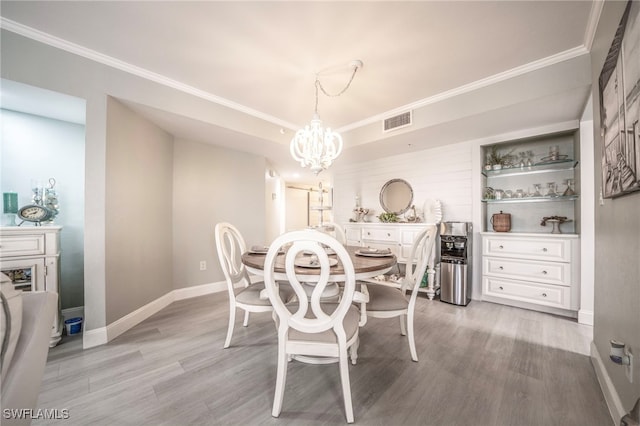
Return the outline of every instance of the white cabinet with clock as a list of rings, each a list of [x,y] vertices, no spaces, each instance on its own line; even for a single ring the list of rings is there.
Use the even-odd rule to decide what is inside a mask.
[[[47,291],[59,294],[60,268],[60,226],[13,226],[0,228],[0,259],[2,272],[10,278],[15,288],[24,291]],[[50,346],[54,346],[61,340],[62,324],[59,308],[52,324]]]

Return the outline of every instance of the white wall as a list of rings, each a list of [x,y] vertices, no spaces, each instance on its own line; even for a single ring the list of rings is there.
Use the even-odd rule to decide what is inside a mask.
[[[421,151],[393,156],[378,160],[363,162],[353,162],[333,169],[334,205],[334,220],[339,223],[347,222],[353,216],[352,211],[355,206],[355,197],[360,196],[360,206],[370,209],[369,220],[377,222],[376,216],[385,211],[380,207],[379,194],[382,187],[388,180],[396,178],[404,179],[412,186],[414,194],[414,203],[419,214],[423,212],[423,206],[426,199],[436,199],[441,201],[443,212],[443,221],[472,221],[472,152],[470,143],[464,142],[443,147],[439,147]]]
[[[62,309],[84,306],[84,257],[83,248],[84,226],[84,175],[85,129],[82,125],[6,110],[0,110],[0,119],[2,123],[1,170],[1,192],[12,191],[18,192],[20,206],[31,203],[31,179],[41,180],[46,185],[52,176],[56,181],[55,188],[59,201],[60,211],[54,223],[63,227],[61,234],[61,270],[60,293]]]

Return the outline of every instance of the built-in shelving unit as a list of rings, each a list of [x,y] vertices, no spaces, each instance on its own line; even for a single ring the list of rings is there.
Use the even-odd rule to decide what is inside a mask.
[[[485,300],[575,317],[579,306],[579,229],[580,222],[579,133],[576,129],[560,133],[544,135],[487,146],[483,147],[482,192],[480,196],[483,217],[482,242],[482,293]],[[505,213],[509,214],[511,228],[508,232],[494,232],[492,217],[503,218]],[[546,219],[554,216],[567,218],[566,222],[558,226],[549,226]],[[500,158],[502,163],[495,165],[495,158]],[[502,231],[502,224],[494,229]]]

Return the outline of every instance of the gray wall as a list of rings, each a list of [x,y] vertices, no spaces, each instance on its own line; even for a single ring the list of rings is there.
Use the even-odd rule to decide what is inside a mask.
[[[187,287],[224,280],[215,249],[214,228],[216,223],[224,221],[232,223],[243,235],[248,246],[265,243],[265,161],[264,157],[244,153],[186,140],[176,140],[173,161],[173,201],[174,205],[173,232],[173,259],[174,271],[173,280],[175,288]],[[199,262],[205,260],[208,268],[202,272],[199,268]]]
[[[84,252],[83,248],[84,224],[84,155],[85,129],[82,125],[6,110],[0,110],[0,118],[2,122],[1,173],[1,192],[14,191],[18,193],[20,207],[31,202],[31,179],[41,180],[46,186],[50,177],[57,179],[55,187],[59,201],[60,211],[54,223],[63,227],[61,234],[61,269],[60,292],[62,309],[84,305]]]
[[[107,241],[110,237],[107,227],[107,154],[108,150],[107,131],[107,108],[109,96],[154,107],[209,123],[228,126],[234,129],[248,129],[258,134],[265,128],[277,132],[279,127],[256,118],[250,117],[239,118],[234,114],[230,114],[228,108],[171,88],[89,60],[67,52],[21,36],[3,29],[0,33],[0,74],[3,78],[85,99],[87,103],[85,159],[85,232],[84,236],[85,264],[84,288],[85,296],[85,332],[107,326],[107,318],[114,318],[126,310],[118,306],[119,301],[113,300],[106,306],[107,288],[112,297],[118,294],[128,297],[126,283],[115,281],[107,281],[107,271],[113,272],[115,265],[109,265]],[[226,205],[242,209],[245,196],[240,190],[233,194],[234,198],[225,200]],[[264,196],[261,191],[262,207],[250,213],[255,222],[264,222]],[[264,178],[259,189],[264,191]],[[111,126],[118,126],[112,121]]]
[[[606,199],[603,205],[595,205],[595,292],[594,321],[594,342],[626,411],[630,410],[640,394],[640,210],[640,192],[614,199]],[[594,144],[596,187],[596,194],[602,190],[601,172],[602,142],[600,132],[598,78],[624,9],[626,2],[606,2],[601,16],[592,50],[592,64],[594,111]],[[608,360],[611,339],[623,341],[631,347],[634,354],[634,384],[629,383],[625,376],[624,369]]]
[[[173,137],[148,121],[142,118],[113,98],[109,98],[107,106],[106,195],[106,292],[107,324],[117,320],[172,290],[172,213]]]

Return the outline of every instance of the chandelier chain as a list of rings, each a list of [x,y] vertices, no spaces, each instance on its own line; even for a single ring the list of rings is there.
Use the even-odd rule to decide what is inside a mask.
[[[317,114],[318,102],[318,87],[322,92],[322,93],[329,97],[337,97],[341,95],[348,90],[357,72],[359,67],[355,66],[353,70],[352,74],[348,82],[344,88],[340,92],[336,94],[331,94],[326,91],[319,79],[319,75],[316,73],[315,88],[315,111]]]

